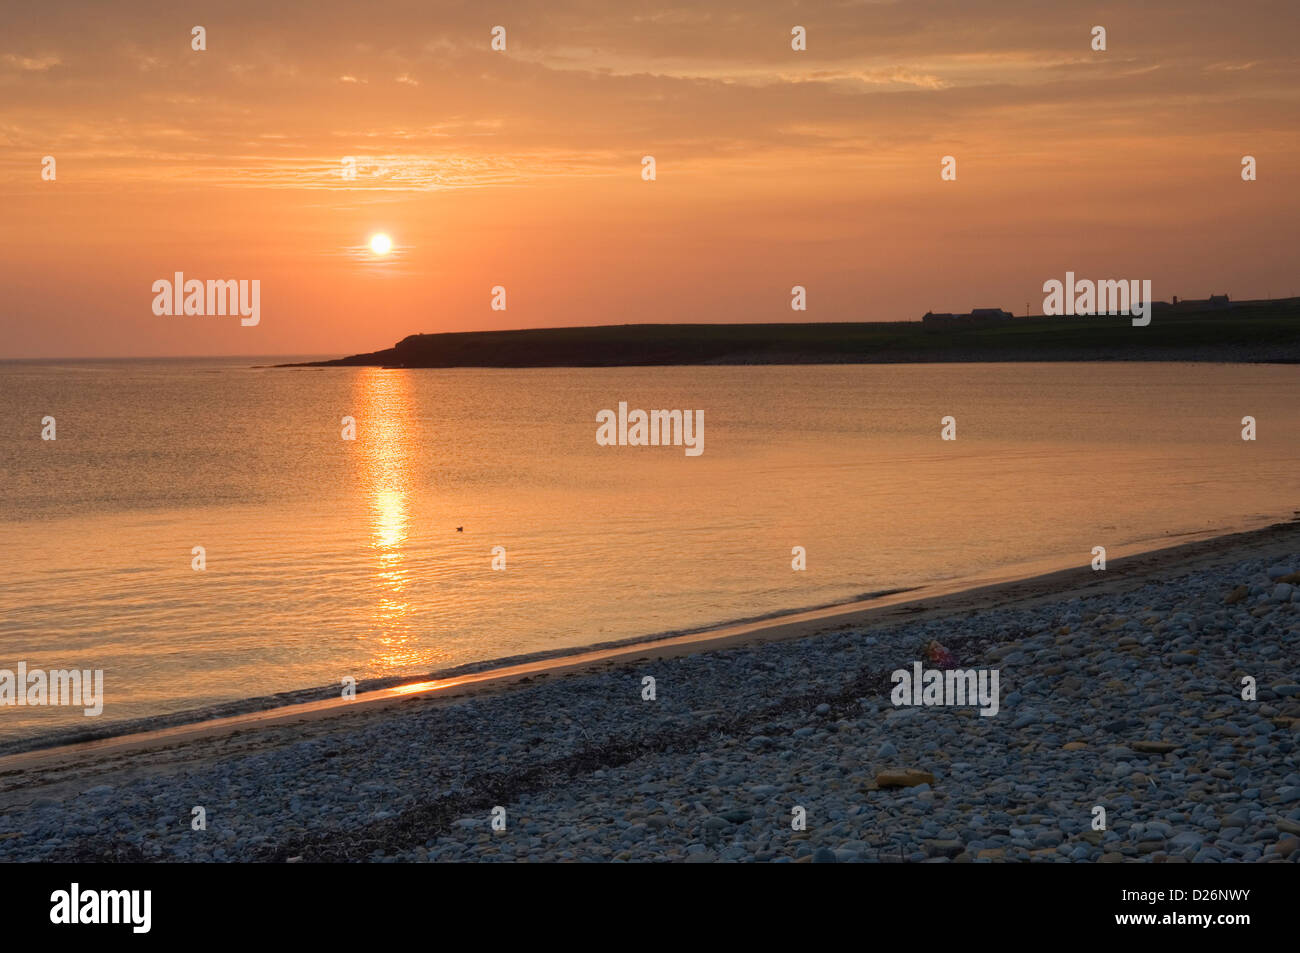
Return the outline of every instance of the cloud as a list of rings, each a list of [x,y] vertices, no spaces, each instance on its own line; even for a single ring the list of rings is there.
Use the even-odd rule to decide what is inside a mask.
[[[1286,3],[1261,0],[1228,11],[1209,0],[1154,0],[1138,9],[1102,4],[1084,22],[1072,11],[1032,0],[833,2],[805,8],[774,0],[721,0],[677,6],[634,0],[616,17],[596,0],[523,0],[488,18],[472,5],[452,6],[433,19],[418,0],[396,0],[378,13],[336,0],[312,4],[313,28],[303,30],[300,5],[267,8],[234,2],[207,15],[208,51],[190,51],[188,28],[156,18],[152,4],[124,2],[109,12],[91,4],[50,1],[5,38],[26,54],[5,53],[0,71],[10,140],[34,149],[65,142],[83,158],[80,177],[124,176],[133,154],[142,165],[170,155],[171,168],[141,169],[159,182],[188,177],[240,186],[320,188],[319,173],[346,155],[382,156],[393,173],[362,180],[377,188],[470,188],[578,174],[622,175],[630,158],[654,152],[673,170],[725,175],[732,166],[779,162],[787,168],[818,168],[823,159],[909,162],[916,150],[940,145],[1001,151],[1005,142],[1082,154],[1123,133],[1132,148],[1158,151],[1175,129],[1279,130],[1294,116],[1300,96],[1293,37],[1273,25],[1293,20]],[[1108,25],[1109,51],[1089,50],[1091,23]],[[503,20],[508,32],[508,52],[490,50],[490,28]],[[797,23],[808,30],[808,51],[790,49],[790,28]]]
[[[0,57],[0,61],[18,70],[29,72],[43,72],[61,64],[61,58],[56,55],[51,55],[31,57],[9,53]]]

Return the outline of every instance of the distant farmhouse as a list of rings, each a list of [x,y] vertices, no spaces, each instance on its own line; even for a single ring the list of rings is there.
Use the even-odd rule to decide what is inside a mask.
[[[1162,311],[1195,312],[1229,309],[1233,307],[1227,294],[1219,295],[1211,295],[1208,299],[1180,300],[1176,295],[1172,299],[1172,303],[1161,301],[1153,302],[1153,309]]]
[[[966,313],[950,313],[928,312],[922,316],[923,330],[930,332],[952,329],[961,329],[994,326],[1013,320],[1013,315],[1005,310],[993,308],[982,308]],[[1272,301],[1239,303],[1234,305],[1227,294],[1213,295],[1206,299],[1180,299],[1175,295],[1171,302],[1154,300],[1151,304],[1153,313],[1174,314],[1195,314],[1227,310],[1238,307],[1260,304],[1272,305],[1282,303]]]
[[[943,313],[927,312],[922,318],[923,327],[928,330],[950,327],[966,327],[987,325],[1011,320],[1013,315],[1005,310],[992,308],[975,309],[968,313]]]

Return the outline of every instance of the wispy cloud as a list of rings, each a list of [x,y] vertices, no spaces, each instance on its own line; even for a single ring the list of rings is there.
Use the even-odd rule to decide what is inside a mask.
[[[61,64],[61,58],[56,55],[37,56],[33,57],[8,53],[0,57],[0,61],[11,68],[29,72],[43,72]]]

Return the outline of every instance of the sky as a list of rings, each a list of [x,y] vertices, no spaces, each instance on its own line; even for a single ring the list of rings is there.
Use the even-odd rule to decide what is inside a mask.
[[[0,11],[0,358],[201,355],[341,355],[387,347],[410,333],[651,322],[916,320],[924,311],[1042,310],[1042,282],[1065,277],[1151,279],[1155,299],[1227,293],[1237,299],[1300,294],[1296,257],[1300,193],[1300,9],[1293,0],[1118,3],[940,0],[797,3],[789,0],[421,2],[42,2]],[[153,283],[179,272],[187,278],[260,281],[260,323],[244,327],[236,316],[155,315]],[[377,232],[391,236],[394,250],[380,257],[367,244]],[[807,311],[791,311],[792,286],[806,287]],[[1242,181],[1244,155],[1256,157],[1257,181]],[[956,159],[956,179],[940,178],[943,156]],[[792,50],[793,27],[806,28],[806,50]],[[493,27],[505,27],[505,51],[491,49]],[[1106,28],[1106,50],[1093,50],[1095,25]],[[654,156],[656,179],[643,179],[642,157]],[[192,50],[193,27],[203,26],[206,49]],[[505,287],[505,310],[492,310],[494,287]]]

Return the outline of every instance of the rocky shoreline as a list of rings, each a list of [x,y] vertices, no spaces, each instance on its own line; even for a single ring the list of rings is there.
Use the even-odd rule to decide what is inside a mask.
[[[81,765],[0,771],[0,861],[404,861],[1147,862],[1300,861],[1300,692],[1296,661],[1300,637],[1300,546],[1281,557],[1226,551],[1215,565],[1155,575],[1125,592],[1073,593],[935,618],[848,625],[802,639],[609,665],[600,671],[537,677],[506,691],[394,708],[372,718],[270,728],[177,745],[145,756],[124,754]],[[974,707],[894,707],[889,673],[921,659],[930,640],[938,640],[958,668],[998,668],[1002,679],[998,715],[982,718]],[[505,808],[505,831],[492,831],[492,810]],[[1241,698],[1247,675],[1258,685],[1255,701]],[[192,830],[193,808],[206,812],[206,830]],[[806,812],[806,830],[791,829],[795,809]],[[655,700],[643,699],[645,676],[655,678]],[[1105,809],[1106,829],[1093,829],[1097,806]]]

